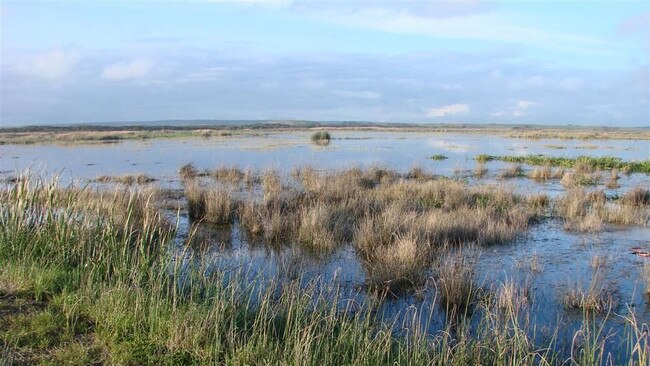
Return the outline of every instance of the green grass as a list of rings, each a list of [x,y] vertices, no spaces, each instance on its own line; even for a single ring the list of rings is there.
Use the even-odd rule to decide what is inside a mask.
[[[251,279],[245,273],[210,270],[197,258],[188,258],[196,267],[186,268],[176,258],[185,258],[187,253],[171,252],[175,229],[164,221],[151,202],[151,196],[140,190],[97,193],[88,190],[64,189],[26,179],[0,193],[0,364],[213,365],[465,365],[469,364],[510,365],[563,364],[565,359],[554,353],[556,338],[540,340],[529,337],[529,326],[519,323],[522,314],[501,312],[487,299],[477,303],[478,326],[470,328],[464,319],[453,321],[438,334],[428,335],[416,326],[399,336],[390,322],[382,323],[370,305],[345,302],[338,287],[328,288],[326,297],[318,283],[282,282]],[[573,364],[588,365],[604,358],[601,340],[585,330],[583,338],[595,341],[577,349]],[[643,326],[628,319],[628,341],[632,345],[641,343]],[[628,355],[641,364],[647,363],[647,349],[637,347]],[[403,324],[416,324],[428,315],[412,312],[414,319]]]
[[[580,156],[575,158],[563,157],[554,157],[546,155],[507,156],[500,156],[484,154],[475,156],[475,160],[479,162],[487,162],[497,160],[514,163],[522,163],[532,165],[547,166],[556,166],[566,168],[573,168],[581,165],[589,167],[596,170],[606,170],[617,169],[625,171],[650,174],[650,160],[636,161],[624,161],[620,158],[610,156],[602,157]]]

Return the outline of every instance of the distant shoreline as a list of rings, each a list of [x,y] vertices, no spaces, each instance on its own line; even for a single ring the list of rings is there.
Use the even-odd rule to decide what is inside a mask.
[[[219,125],[216,120],[209,124],[203,121],[178,121],[186,124],[161,124],[150,122],[143,124],[111,124],[39,125],[32,126],[0,128],[0,144],[74,143],[107,143],[125,140],[144,140],[170,138],[204,138],[255,135],[262,133],[293,132],[311,132],[315,130],[346,131],[397,132],[486,134],[512,138],[547,139],[566,139],[595,140],[605,139],[628,140],[650,140],[650,127],[595,127],[568,125],[567,126],[484,124],[427,124],[405,123],[280,121],[222,121]]]

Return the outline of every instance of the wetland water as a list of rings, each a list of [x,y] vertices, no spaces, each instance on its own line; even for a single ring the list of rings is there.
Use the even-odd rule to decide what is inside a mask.
[[[504,185],[522,193],[546,193],[553,198],[566,191],[558,180],[536,182],[527,178],[497,180],[498,171],[512,164],[499,162],[487,163],[488,172],[485,178],[475,180],[471,175],[477,154],[510,155],[540,154],[571,157],[583,155],[620,157],[624,160],[644,160],[650,158],[650,147],[647,141],[518,139],[476,135],[337,131],[328,147],[310,144],[308,133],[265,134],[260,136],[201,139],[197,138],[124,142],[94,145],[0,145],[0,170],[6,179],[25,169],[47,174],[60,174],[60,182],[87,181],[102,175],[145,174],[157,179],[161,187],[179,189],[178,167],[190,162],[200,169],[211,169],[221,166],[234,166],[256,170],[275,169],[287,175],[296,167],[308,165],[320,170],[375,166],[383,166],[403,172],[417,166],[436,175],[457,176],[472,184],[490,182]],[[648,227],[608,227],[603,231],[585,234],[566,231],[559,219],[547,219],[533,225],[527,234],[511,242],[482,248],[476,267],[477,281],[487,288],[496,288],[505,280],[528,286],[531,293],[527,306],[542,338],[549,329],[560,329],[561,344],[570,343],[572,334],[580,328],[583,315],[581,309],[566,309],[559,294],[569,286],[589,287],[595,275],[599,277],[616,299],[614,307],[608,317],[606,335],[620,333],[623,322],[619,316],[632,312],[641,322],[650,323],[650,303],[641,274],[644,258],[631,254],[632,247],[650,250],[650,231]],[[220,269],[242,269],[250,276],[263,280],[300,278],[336,282],[349,298],[365,299],[366,270],[351,245],[345,245],[327,256],[314,256],[295,246],[272,247],[252,242],[242,233],[237,222],[231,227],[204,225],[193,227],[185,210],[180,212],[179,251],[192,228],[196,229],[203,243],[189,248],[194,259],[200,258]],[[446,313],[436,301],[435,291],[429,289],[388,298],[376,309],[388,319],[400,319],[413,308],[427,314],[426,326],[432,333],[444,327]],[[650,180],[647,174],[630,174],[619,179],[620,188],[611,189],[597,186],[608,194],[619,194],[635,187],[650,188]],[[436,153],[449,158],[437,162],[428,158]],[[612,335],[611,347],[622,342]],[[170,220],[175,220],[176,212],[169,211]],[[609,174],[603,171],[604,181]]]

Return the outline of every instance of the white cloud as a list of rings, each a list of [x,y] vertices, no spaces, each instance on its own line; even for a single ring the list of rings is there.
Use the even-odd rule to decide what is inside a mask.
[[[541,105],[541,103],[534,102],[526,100],[522,100],[517,102],[515,106],[508,108],[504,110],[498,110],[489,114],[493,117],[521,117],[529,115],[529,108]]]
[[[101,74],[102,78],[110,80],[123,80],[134,79],[146,76],[152,71],[154,65],[152,61],[141,59],[137,59],[127,62],[115,63],[104,68]]]
[[[61,79],[69,73],[80,60],[80,56],[78,52],[74,51],[68,51],[60,49],[56,49],[38,54],[16,67],[22,73],[44,79],[53,80]]]
[[[531,101],[522,100],[517,103],[518,108],[522,109],[526,109],[532,106],[538,105],[540,103],[536,103]]]
[[[427,117],[441,117],[460,114],[469,112],[470,108],[467,104],[454,104],[450,105],[443,106],[436,108],[432,108],[427,111]]]
[[[369,91],[336,91],[332,93],[338,96],[346,98],[365,99],[377,99],[381,97],[381,94],[375,92]]]
[[[606,39],[574,33],[551,30],[518,21],[498,13],[490,12],[483,13],[479,12],[467,14],[461,17],[431,17],[421,13],[398,11],[388,8],[370,8],[366,7],[347,12],[335,12],[324,9],[319,15],[329,21],[349,26],[372,29],[390,33],[416,35],[442,39],[464,39],[506,43],[531,46],[539,48],[573,53],[582,52],[593,54],[611,54],[606,48],[607,44]]]

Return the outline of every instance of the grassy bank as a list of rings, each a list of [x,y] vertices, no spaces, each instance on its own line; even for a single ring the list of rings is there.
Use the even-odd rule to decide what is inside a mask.
[[[0,364],[225,365],[465,365],[469,364],[522,365],[599,364],[609,359],[598,323],[586,311],[578,344],[557,345],[557,331],[536,339],[526,310],[517,299],[523,290],[512,284],[475,296],[470,257],[463,251],[446,251],[435,257],[442,305],[458,304],[456,314],[474,314],[478,321],[471,328],[465,317],[449,317],[441,332],[428,335],[418,324],[426,323],[428,312],[412,308],[399,335],[393,322],[381,322],[372,305],[346,301],[339,287],[332,284],[253,280],[245,273],[206,269],[208,264],[185,256],[182,246],[174,245],[175,228],[162,218],[157,206],[159,192],[149,188],[120,189],[105,193],[87,189],[61,188],[32,179],[21,179],[0,194]],[[283,221],[276,215],[292,212],[292,202],[304,199],[292,218],[299,217],[297,235],[307,242],[334,233],[350,235],[332,208],[357,196],[375,210],[359,214],[359,229],[350,233],[359,249],[392,265],[412,262],[412,243],[424,245],[410,212],[429,212],[419,225],[432,225],[441,244],[449,239],[490,241],[516,235],[522,209],[530,203],[503,192],[495,193],[464,187],[453,181],[406,183],[378,171],[353,171],[336,174],[300,170],[295,174],[305,187],[304,194],[294,196],[279,175],[269,172],[259,179],[264,191],[261,201],[243,200],[227,205],[216,195],[206,199],[200,186],[189,188],[196,178],[187,178],[188,194],[200,208],[195,217],[210,219],[211,213],[232,214],[271,239],[283,234],[274,225]],[[622,341],[629,343],[625,357],[633,364],[648,364],[646,328],[630,315]],[[443,226],[482,212],[474,229]],[[493,218],[512,223],[484,230],[480,221]],[[355,202],[343,206],[344,212],[355,212]],[[387,248],[397,249],[402,256],[397,261]],[[214,175],[221,182],[236,175]],[[193,197],[190,188],[200,193]],[[474,312],[466,310],[471,302]]]
[[[610,156],[604,157],[580,156],[575,158],[563,157],[554,157],[546,155],[505,156],[501,156],[484,154],[480,154],[474,159],[480,162],[487,162],[496,160],[515,163],[544,166],[551,166],[567,168],[586,168],[590,170],[609,170],[616,169],[622,172],[633,172],[650,174],[650,160],[636,161],[624,161],[619,158]]]

